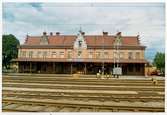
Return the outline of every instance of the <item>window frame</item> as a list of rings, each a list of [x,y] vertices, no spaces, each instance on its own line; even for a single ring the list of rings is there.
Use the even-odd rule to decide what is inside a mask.
[[[59,53],[60,58],[64,58],[64,52],[62,51],[60,52]]]
[[[120,59],[124,59],[124,52],[120,52]]]
[[[102,52],[98,51],[96,53],[96,58],[101,58],[101,53]]]
[[[67,58],[70,59],[72,58],[72,51],[68,51]]]
[[[104,52],[104,57],[105,59],[109,58],[109,52],[107,51]]]
[[[93,58],[93,51],[89,51],[88,54],[88,58]]]
[[[128,52],[128,59],[133,59],[133,52]]]
[[[52,51],[51,54],[51,58],[57,58],[57,52],[56,51]]]
[[[20,56],[26,58],[27,51],[26,53],[26,51],[22,51],[22,56]]]
[[[33,58],[33,51],[29,51],[29,55],[28,56],[29,58]]]
[[[41,58],[41,51],[37,51],[37,58]]]
[[[47,51],[43,51],[42,53],[42,57],[44,58],[48,58],[47,57],[48,52]]]
[[[136,52],[136,56],[135,54],[136,58],[134,59],[140,59],[140,52]]]

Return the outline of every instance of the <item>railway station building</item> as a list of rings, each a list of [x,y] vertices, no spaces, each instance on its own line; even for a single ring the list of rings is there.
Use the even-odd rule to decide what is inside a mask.
[[[81,30],[75,35],[63,35],[59,32],[53,33],[52,32],[48,34],[45,32],[39,36],[31,36],[27,35],[25,39],[25,43],[19,46],[18,54],[18,58],[13,60],[18,63],[20,73],[43,73],[66,74],[71,74],[75,73],[88,74],[95,74],[102,69],[102,64],[106,73],[109,73],[117,63],[121,68],[122,66],[122,71],[123,75],[144,75],[144,69],[147,62],[145,59],[144,54],[146,46],[141,45],[138,35],[134,36],[123,36],[120,31],[114,35],[109,35],[108,32],[104,32],[100,35],[87,35]],[[117,45],[118,47],[114,47]]]

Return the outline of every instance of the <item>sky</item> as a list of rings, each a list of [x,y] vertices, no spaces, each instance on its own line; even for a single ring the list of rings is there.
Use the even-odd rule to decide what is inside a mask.
[[[77,35],[80,28],[88,35],[94,35],[96,34],[101,35],[103,31],[107,31],[111,35],[115,35],[119,31],[121,31],[123,36],[135,36],[140,35],[140,40],[141,44],[147,47],[145,52],[145,56],[147,60],[152,61],[157,51],[158,52],[165,52],[165,3],[77,3],[32,3],[3,3],[3,8],[2,12],[3,16],[3,34],[12,34],[16,36],[19,40],[22,45],[25,40],[26,35],[42,35],[43,31],[56,33],[56,32],[60,32],[62,34],[72,34]]]

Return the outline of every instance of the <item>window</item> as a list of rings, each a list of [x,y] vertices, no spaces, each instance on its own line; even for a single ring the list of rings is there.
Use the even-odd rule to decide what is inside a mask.
[[[52,58],[56,58],[57,57],[57,53],[56,52],[52,52],[51,56]]]
[[[129,52],[128,55],[128,59],[133,59],[133,56],[132,52]]]
[[[108,58],[108,52],[104,52],[104,58]]]
[[[37,58],[40,58],[41,56],[41,51],[38,51],[37,54]]]
[[[22,57],[26,57],[26,51],[22,51]]]
[[[89,52],[89,58],[93,58],[93,52]]]
[[[114,59],[119,59],[120,55],[120,53],[118,52],[114,52]]]
[[[124,52],[120,52],[120,59],[123,59],[124,57]]]
[[[23,51],[20,51],[20,57],[23,57]]]
[[[78,58],[80,58],[82,53],[82,51],[78,51]]]
[[[60,52],[60,58],[64,58],[64,52]]]
[[[43,58],[46,58],[47,56],[47,51],[44,51],[43,54]]]
[[[22,57],[22,51],[19,51],[19,57]]]
[[[124,52],[114,52],[114,59],[123,59],[124,57]]]
[[[72,58],[72,51],[68,51],[68,58]]]
[[[96,58],[100,58],[100,54],[101,56],[100,52],[96,52]]]
[[[140,52],[136,52],[136,59],[140,59]]]
[[[33,51],[29,51],[29,58],[32,58],[33,56]]]
[[[114,59],[118,58],[117,57],[117,53],[115,51],[113,54]]]

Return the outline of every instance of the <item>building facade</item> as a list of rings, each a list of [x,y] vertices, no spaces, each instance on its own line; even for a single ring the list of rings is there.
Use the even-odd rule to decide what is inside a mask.
[[[122,68],[123,75],[144,75],[144,67],[147,62],[144,56],[145,48],[147,47],[141,45],[139,40],[139,36],[122,36],[120,31],[115,35],[108,35],[108,32],[105,32],[101,35],[85,35],[85,33],[81,31],[76,35],[61,35],[58,31],[55,35],[51,32],[49,35],[44,31],[42,36],[27,36],[24,44],[19,46],[18,58],[13,61],[18,62],[19,68],[19,73],[46,73],[69,74],[77,73],[86,74],[95,74],[104,67],[104,73],[110,73],[115,66],[123,67]]]

